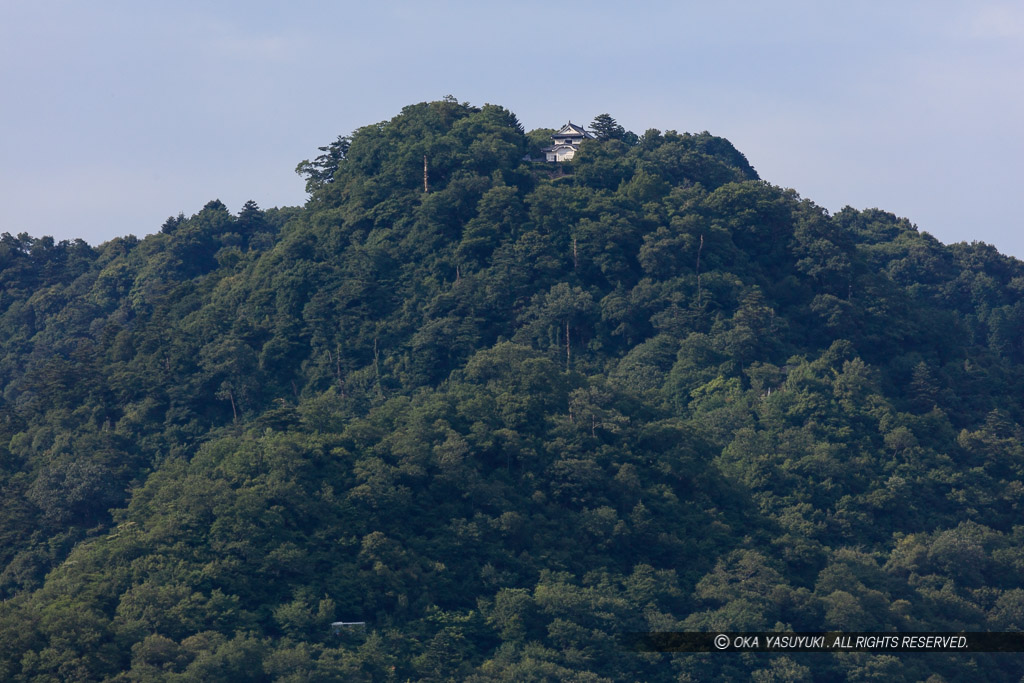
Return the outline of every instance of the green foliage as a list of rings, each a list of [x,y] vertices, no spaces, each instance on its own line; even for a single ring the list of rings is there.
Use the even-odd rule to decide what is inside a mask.
[[[0,636],[0,679],[28,680],[852,680],[1021,679],[1020,662],[1000,654],[904,659],[869,655],[725,658],[623,652],[616,635],[627,630],[1015,630],[1024,627],[1022,330],[1024,266],[983,244],[944,245],[880,210],[828,212],[760,179],[743,155],[722,137],[650,129],[637,139],[604,114],[572,162],[558,167],[530,161],[551,131],[525,133],[513,113],[496,105],[473,106],[450,98],[406,107],[397,117],[341,137],[299,167],[311,196],[304,207],[263,210],[250,201],[234,216],[216,199],[142,240],[127,236],[96,247],[24,235],[0,237]]]
[[[306,179],[306,190],[311,193],[321,186],[332,181],[346,155],[351,144],[350,137],[340,136],[328,146],[317,148],[323,153],[312,161],[306,160],[299,163],[295,172]]]
[[[614,120],[608,113],[597,115],[590,126],[597,139],[602,140],[617,139],[621,140],[625,134],[625,129]]]

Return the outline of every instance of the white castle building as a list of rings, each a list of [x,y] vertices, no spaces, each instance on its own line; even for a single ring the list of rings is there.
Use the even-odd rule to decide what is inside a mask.
[[[591,139],[595,137],[582,127],[574,124],[570,121],[552,136],[553,145],[542,150],[547,162],[560,162],[572,159],[575,153],[584,139]]]

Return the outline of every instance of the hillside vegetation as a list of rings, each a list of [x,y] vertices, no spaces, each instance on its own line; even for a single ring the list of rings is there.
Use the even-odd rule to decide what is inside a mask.
[[[981,243],[946,245],[882,210],[829,212],[761,179],[740,152],[720,137],[653,130],[585,142],[571,164],[524,161],[548,140],[544,130],[526,134],[513,114],[497,105],[472,106],[450,99],[408,106],[391,121],[361,128],[299,166],[311,195],[305,207],[262,210],[250,201],[235,215],[218,200],[140,240],[129,236],[98,246],[3,234],[0,252],[0,681],[467,680],[471,681],[882,680],[1020,680],[1021,655],[689,655],[625,652],[617,635],[629,631],[713,630],[884,631],[1020,630],[1024,625],[1024,264]],[[367,622],[333,634],[331,621]]]

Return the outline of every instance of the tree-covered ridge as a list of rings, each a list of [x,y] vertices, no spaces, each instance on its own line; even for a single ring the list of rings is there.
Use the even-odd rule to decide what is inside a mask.
[[[1022,492],[1023,264],[981,244],[945,246],[889,213],[846,209],[834,215],[760,179],[742,154],[720,137],[653,130],[631,137],[601,118],[610,133],[585,142],[568,165],[528,161],[550,131],[525,132],[511,111],[448,100],[409,106],[393,119],[340,137],[298,168],[311,194],[305,207],[262,210],[250,201],[236,216],[216,200],[191,217],[170,217],[159,234],[90,245],[3,235],[0,251],[0,482],[5,502],[0,514],[0,678],[7,680],[692,680],[746,678],[792,680],[964,678],[980,668],[996,681],[1021,678],[1020,661],[1007,655],[719,657],[627,653],[615,639],[622,631],[690,629],[1015,630],[1024,625],[1024,560],[1018,516]],[[368,622],[365,631],[330,632],[336,620]]]

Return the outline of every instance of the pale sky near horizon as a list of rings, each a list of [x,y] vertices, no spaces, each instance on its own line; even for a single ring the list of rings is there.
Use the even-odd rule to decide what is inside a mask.
[[[119,235],[154,233],[169,215],[197,213],[207,201],[218,197],[235,213],[248,198],[265,207],[303,204],[306,196],[294,166],[343,133],[393,117],[407,104],[453,95],[461,101],[499,104],[515,112],[526,129],[589,121],[604,111],[638,134],[649,128],[712,132],[730,139],[766,181],[795,190],[833,213],[846,205],[891,210],[946,243],[979,240],[1024,259],[1024,226],[1017,212],[1024,162],[1024,2],[882,1],[672,2],[376,2],[195,2],[157,3],[0,0],[0,231],[100,243]]]

